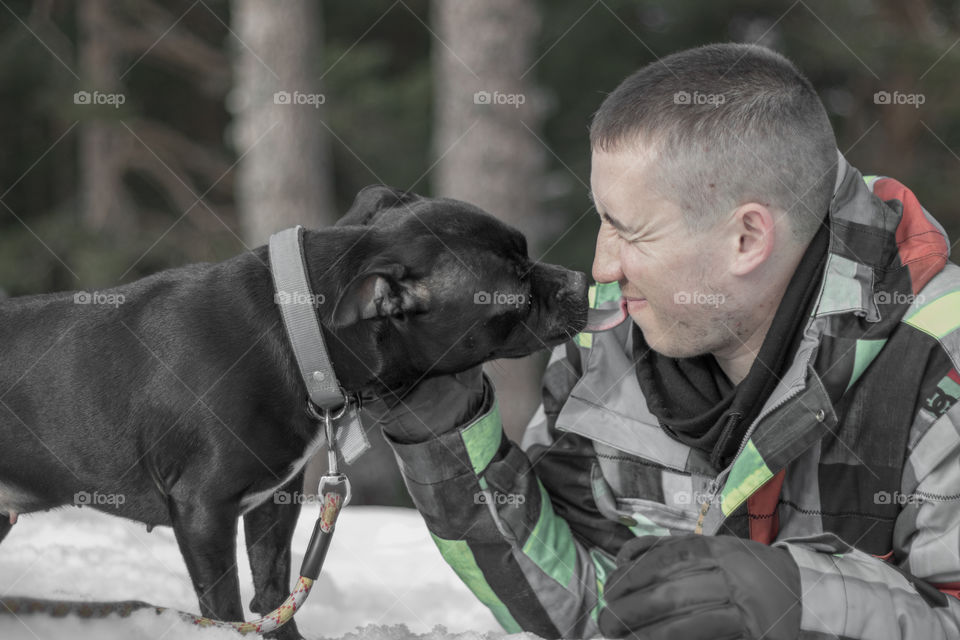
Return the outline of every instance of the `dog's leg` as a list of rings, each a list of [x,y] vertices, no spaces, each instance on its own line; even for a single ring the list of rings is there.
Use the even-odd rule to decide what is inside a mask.
[[[238,572],[236,565],[236,541],[238,513],[230,506],[172,501],[170,507],[175,535],[199,600],[201,616],[230,621],[243,620],[243,610],[239,592]]]
[[[291,561],[291,541],[301,508],[299,498],[302,494],[304,477],[302,472],[270,499],[244,515],[244,524],[248,556],[253,576],[255,595],[250,604],[251,610],[261,615],[268,613],[281,604],[288,596],[292,587],[290,583]],[[265,637],[291,640],[302,638],[293,619],[277,631]],[[275,496],[284,496],[282,501]]]
[[[10,523],[9,518],[6,514],[0,514],[0,542],[4,541],[3,540],[12,528],[13,525]]]

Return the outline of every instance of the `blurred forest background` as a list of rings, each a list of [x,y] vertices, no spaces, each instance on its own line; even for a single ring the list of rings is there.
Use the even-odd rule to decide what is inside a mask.
[[[863,172],[893,176],[910,186],[953,238],[960,238],[957,197],[960,155],[960,2],[944,0],[716,0],[709,2],[598,0],[390,0],[358,2],[309,0],[0,0],[0,287],[11,296],[68,289],[100,290],[187,262],[221,260],[265,242],[270,233],[295,223],[321,227],[335,222],[360,188],[372,182],[473,201],[527,233],[533,257],[589,272],[598,221],[588,200],[589,168],[588,123],[603,97],[633,70],[674,51],[716,41],[758,42],[791,57],[815,84],[833,120],[841,151]],[[515,438],[535,408],[544,354],[491,367],[510,432]],[[408,503],[383,447],[357,463],[363,502]],[[877,97],[878,91],[915,97],[903,105]]]

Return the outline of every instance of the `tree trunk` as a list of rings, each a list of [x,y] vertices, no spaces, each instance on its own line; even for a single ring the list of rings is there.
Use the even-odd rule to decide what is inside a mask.
[[[239,42],[234,52],[235,85],[229,103],[235,115],[234,139],[239,160],[237,180],[237,205],[245,239],[250,246],[266,243],[271,233],[296,224],[314,228],[333,224],[339,216],[333,204],[331,158],[328,133],[322,122],[325,112],[323,93],[318,79],[321,72],[321,3],[316,0],[287,0],[277,3],[254,0],[233,0],[231,21]],[[376,431],[370,433],[371,449],[347,470],[351,477],[354,504],[409,504],[392,452]],[[312,493],[327,467],[326,448],[309,461],[305,471],[305,492]]]
[[[78,62],[82,85],[74,99],[79,108],[84,109],[85,117],[79,130],[79,176],[81,199],[81,215],[84,225],[91,229],[119,232],[133,228],[135,212],[123,184],[125,156],[118,147],[125,146],[119,136],[116,124],[104,117],[105,108],[92,103],[96,92],[110,94],[119,93],[118,70],[118,52],[110,35],[109,5],[103,0],[90,0],[76,6],[79,32]]]
[[[434,144],[436,155],[442,159],[437,168],[434,185],[436,194],[470,201],[526,233],[531,256],[537,256],[545,243],[540,197],[546,151],[539,140],[544,106],[532,81],[535,66],[534,47],[541,23],[537,5],[533,0],[433,0],[431,18],[437,34],[433,49],[436,119]],[[535,356],[516,360],[502,360],[488,365],[487,372],[495,383],[507,434],[517,438],[537,407],[543,358]]]
[[[264,244],[271,233],[296,224],[315,228],[333,223],[338,216],[333,204],[330,156],[327,132],[322,122],[325,99],[318,80],[322,33],[321,3],[316,0],[286,0],[280,4],[256,0],[232,0],[231,22],[238,41],[234,43],[235,84],[229,103],[234,114],[234,143],[240,160],[237,170],[237,205],[245,240],[251,246]]]

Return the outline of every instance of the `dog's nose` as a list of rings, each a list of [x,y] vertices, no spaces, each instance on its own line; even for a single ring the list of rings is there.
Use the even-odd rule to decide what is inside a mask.
[[[570,271],[567,277],[567,284],[568,288],[577,294],[586,297],[589,287],[589,281],[585,273],[577,271]]]
[[[556,295],[558,301],[567,301],[579,303],[586,307],[589,287],[589,281],[587,277],[584,273],[577,271],[565,270],[564,277],[559,280]]]
[[[540,263],[533,268],[533,281],[535,290],[540,292],[542,300],[564,304],[573,303],[580,305],[585,309],[587,305],[587,295],[589,284],[587,277],[584,273],[567,269],[556,265]]]

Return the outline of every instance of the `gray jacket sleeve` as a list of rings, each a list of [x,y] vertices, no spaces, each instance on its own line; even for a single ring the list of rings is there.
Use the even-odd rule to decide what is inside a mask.
[[[446,561],[509,632],[530,631],[544,638],[596,636],[597,618],[602,601],[602,586],[614,563],[611,555],[590,541],[610,534],[598,514],[591,513],[591,500],[571,496],[563,491],[577,487],[589,493],[589,443],[575,437],[554,437],[552,422],[580,374],[578,363],[569,361],[569,355],[578,353],[575,345],[557,347],[544,377],[543,401],[528,430],[536,435],[531,456],[504,436],[491,383],[485,379],[487,397],[480,417],[457,429],[423,443],[405,444],[391,441],[409,492]]]

